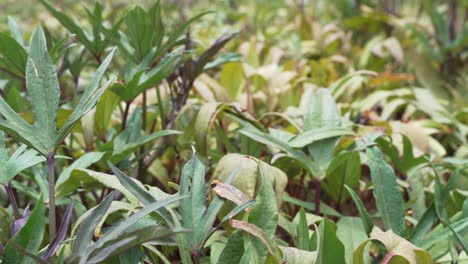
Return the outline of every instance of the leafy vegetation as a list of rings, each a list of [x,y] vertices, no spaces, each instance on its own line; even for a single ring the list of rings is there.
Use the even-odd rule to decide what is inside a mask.
[[[19,3],[6,1],[6,17],[0,16],[0,147],[0,263],[370,263],[466,263],[468,259],[468,133],[467,2],[459,0],[365,1],[214,1],[153,1],[136,5],[120,1],[99,1],[77,5],[71,1],[41,0],[20,10]]]

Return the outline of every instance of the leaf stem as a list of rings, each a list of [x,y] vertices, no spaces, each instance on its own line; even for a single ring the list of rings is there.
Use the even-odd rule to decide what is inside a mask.
[[[19,211],[18,205],[16,200],[15,195],[11,186],[10,182],[7,182],[7,183],[5,186],[6,191],[9,199],[12,206],[13,211],[15,219],[17,220],[21,218]]]
[[[193,251],[192,257],[193,255],[193,260],[194,264],[200,264],[200,252],[197,250],[196,249],[194,253]]]
[[[160,89],[160,87],[156,87],[156,92],[158,103],[159,112],[161,121],[161,129],[165,129],[166,123],[166,116],[162,100],[161,93],[159,89]]]
[[[127,119],[129,114],[129,110],[131,102],[126,102],[125,111],[124,109],[122,124],[121,130],[124,130],[126,127]]]
[[[383,261],[382,260],[382,264],[386,264],[390,263],[391,258],[393,257],[393,253],[391,251],[387,253]]]
[[[49,199],[49,215],[48,213],[49,221],[49,240],[55,239],[54,238],[56,234],[56,215],[55,196],[55,192],[54,159],[54,155],[53,153],[49,153],[47,157],[48,171],[48,177]]]
[[[320,208],[321,190],[321,184],[320,180],[316,180],[315,187],[315,213],[316,215],[320,215]]]

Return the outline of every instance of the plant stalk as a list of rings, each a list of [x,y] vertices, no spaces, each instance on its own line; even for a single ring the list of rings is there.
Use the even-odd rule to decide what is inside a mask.
[[[314,200],[315,206],[315,213],[316,215],[320,215],[320,209],[321,191],[321,184],[320,180],[316,180],[315,187],[315,202]]]
[[[55,195],[55,187],[54,166],[54,154],[50,154],[47,156],[48,172],[48,177],[49,199],[49,215],[48,213],[49,221],[49,240],[51,240],[55,238],[56,232],[56,216]]]
[[[390,261],[394,254],[392,252],[388,252],[385,257],[383,261],[382,260],[382,264],[386,264],[390,263]]]
[[[124,130],[126,127],[126,125],[129,113],[130,106],[131,102],[126,102],[125,109],[123,115],[122,125],[121,130]]]
[[[9,199],[12,206],[13,211],[15,219],[17,220],[21,218],[19,211],[18,205],[12,188],[10,183],[8,181],[7,184],[5,186],[6,191]]]

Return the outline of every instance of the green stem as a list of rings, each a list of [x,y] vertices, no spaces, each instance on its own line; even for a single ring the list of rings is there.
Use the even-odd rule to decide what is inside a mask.
[[[166,125],[166,119],[163,105],[160,92],[159,89],[161,87],[156,87],[156,91],[157,95],[158,105],[161,122],[161,129],[165,129]]]
[[[55,196],[55,189],[54,168],[54,155],[55,154],[51,153],[47,156],[48,172],[48,177],[49,199],[49,215],[48,213],[49,220],[49,240],[51,241],[55,238],[56,232],[56,217]]]
[[[147,126],[147,101],[147,93],[146,89],[143,93],[143,97],[142,116],[142,128],[144,132],[146,132]],[[143,179],[144,170],[143,165],[143,158],[138,161],[138,179],[141,180]],[[139,155],[145,153],[145,147],[143,146],[141,146],[139,151]]]

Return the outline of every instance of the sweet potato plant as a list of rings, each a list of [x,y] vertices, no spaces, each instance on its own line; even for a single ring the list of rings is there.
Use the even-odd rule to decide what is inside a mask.
[[[139,6],[120,1],[84,1],[81,6],[72,1],[39,0],[28,6],[23,1],[6,1],[0,29],[0,263],[196,263],[320,263],[468,263],[468,141],[467,2],[459,0],[368,1],[262,1],[141,1]]]

